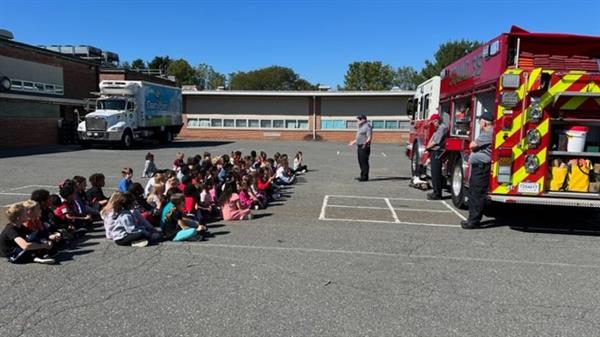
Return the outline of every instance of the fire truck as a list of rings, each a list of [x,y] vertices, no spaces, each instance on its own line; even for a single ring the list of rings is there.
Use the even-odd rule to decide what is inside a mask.
[[[488,110],[495,118],[492,147],[492,160],[488,198],[494,202],[519,204],[554,205],[578,207],[600,207],[600,53],[600,37],[565,34],[531,33],[513,25],[509,33],[502,34],[446,67],[440,73],[439,112],[450,128],[443,160],[443,172],[455,207],[465,207],[469,177],[469,145],[480,133],[478,118]],[[415,98],[417,108],[410,112],[413,126],[406,154],[410,159],[414,174],[427,163],[427,154],[422,150],[433,132],[427,118],[433,111],[420,110],[419,96]]]

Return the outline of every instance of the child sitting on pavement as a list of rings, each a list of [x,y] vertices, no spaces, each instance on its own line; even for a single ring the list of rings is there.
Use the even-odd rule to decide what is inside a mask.
[[[0,234],[0,256],[8,258],[8,261],[12,263],[20,263],[35,262],[45,264],[54,264],[55,260],[49,257],[45,257],[47,251],[53,247],[52,241],[46,241],[42,243],[27,241],[28,230],[23,225],[27,220],[27,213],[25,207],[21,204],[13,204],[6,211],[6,216],[9,222]]]
[[[110,235],[116,244],[122,246],[144,247],[148,245],[151,234],[143,227],[139,225],[131,211],[135,203],[135,197],[129,193],[123,193],[122,196],[116,199],[114,205],[112,217],[113,221],[112,229]]]
[[[183,229],[195,228],[199,234],[203,234],[206,230],[205,226],[189,218],[184,216],[185,200],[184,194],[176,193],[171,196],[170,201],[165,207],[161,218],[161,228],[166,239],[170,240],[174,238],[179,231]]]
[[[86,192],[86,197],[92,208],[99,210],[107,204],[108,198],[104,194],[102,189],[105,185],[105,176],[101,173],[94,173],[89,177],[89,181],[91,186]]]

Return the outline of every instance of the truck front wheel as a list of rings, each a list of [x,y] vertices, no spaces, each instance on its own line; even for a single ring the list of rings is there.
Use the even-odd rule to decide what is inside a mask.
[[[127,129],[124,133],[121,140],[121,146],[126,149],[130,149],[133,145],[133,135],[131,131],[132,130]]]
[[[421,175],[424,171],[423,167],[420,163],[420,157],[418,144],[419,143],[415,142],[412,148],[411,165],[411,173],[412,177],[416,176],[420,177]]]
[[[168,144],[173,140],[173,136],[171,132],[169,130],[165,130],[161,135],[161,139],[160,140],[162,144]]]
[[[450,188],[452,199],[454,206],[460,209],[466,209],[466,190],[464,184],[464,175],[462,161],[460,158],[455,161],[452,169],[452,173],[450,177]]]

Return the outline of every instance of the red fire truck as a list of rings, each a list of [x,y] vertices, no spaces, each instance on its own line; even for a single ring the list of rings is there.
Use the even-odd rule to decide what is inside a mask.
[[[445,68],[440,75],[439,113],[449,124],[443,171],[455,206],[465,206],[470,170],[468,163],[470,153],[469,144],[480,132],[476,119],[488,110],[495,117],[489,197],[492,201],[506,203],[573,206],[578,207],[600,207],[600,50],[600,37],[563,34],[532,33],[513,26],[511,31],[495,38]],[[426,164],[426,155],[418,152],[431,136],[428,122],[417,122],[418,113],[412,113],[413,128],[407,150],[413,169]]]

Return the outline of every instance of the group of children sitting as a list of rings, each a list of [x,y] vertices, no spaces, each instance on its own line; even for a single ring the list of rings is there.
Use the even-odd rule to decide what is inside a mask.
[[[78,175],[59,184],[59,193],[51,195],[49,191],[42,189],[33,192],[30,200],[9,206],[6,213],[9,222],[0,234],[0,255],[15,263],[34,262],[48,264],[56,263],[53,258],[62,244],[84,234],[93,227],[95,219],[103,222],[107,238],[119,245],[140,247],[163,240],[183,241],[206,234],[206,222],[220,220],[249,220],[253,218],[252,210],[264,209],[270,202],[281,198],[280,188],[295,183],[297,175],[305,173],[308,168],[303,164],[302,151],[295,155],[292,168],[287,155],[276,153],[269,159],[264,151],[257,154],[254,150],[244,158],[239,150],[228,155],[213,158],[209,152],[184,159],[184,154],[179,151],[171,169],[157,170],[152,153],[148,153],[142,177],[150,178],[145,186],[133,181],[133,169],[124,167],[117,191],[107,198],[102,189],[105,185],[105,176],[98,172],[89,177],[90,189],[85,178]]]

